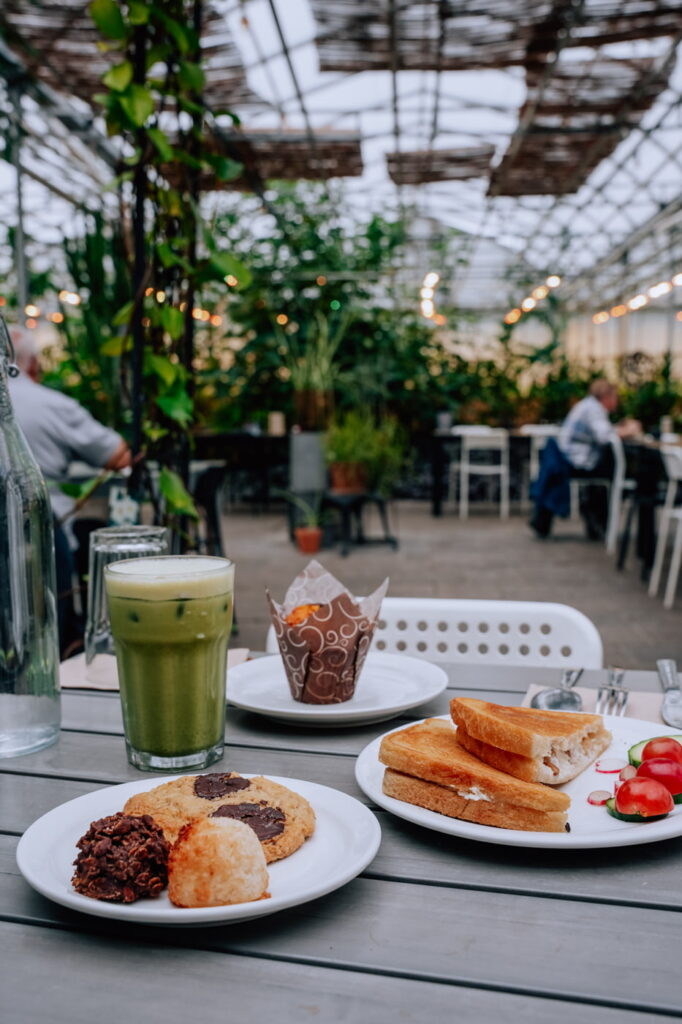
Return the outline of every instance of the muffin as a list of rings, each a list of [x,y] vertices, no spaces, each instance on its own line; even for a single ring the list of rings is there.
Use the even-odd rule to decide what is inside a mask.
[[[295,701],[320,705],[346,702],[352,698],[368,651],[388,584],[388,579],[368,598],[357,599],[317,561],[312,560],[287,590],[282,606],[278,604],[267,594],[271,616],[291,694]]]

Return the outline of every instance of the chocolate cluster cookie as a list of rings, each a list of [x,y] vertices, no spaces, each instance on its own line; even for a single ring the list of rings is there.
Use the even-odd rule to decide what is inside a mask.
[[[140,898],[158,896],[166,886],[168,878],[167,868],[170,846],[161,829],[149,815],[133,816],[122,812],[92,822],[87,832],[76,842],[79,852],[74,862],[75,870],[71,881],[77,892],[89,897],[109,902],[130,903]]]
[[[251,827],[260,840],[268,863],[287,857],[301,846],[313,833],[315,826],[315,814],[308,801],[290,789],[261,776],[248,779],[236,773],[212,773],[199,776],[185,776],[131,797],[123,808],[126,814],[150,814],[160,826],[169,842],[175,842],[183,825],[198,818],[227,817],[242,821]]]

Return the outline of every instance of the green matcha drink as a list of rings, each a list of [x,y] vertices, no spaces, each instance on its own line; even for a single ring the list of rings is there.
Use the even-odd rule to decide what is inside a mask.
[[[232,619],[234,566],[228,559],[182,555],[140,558],[112,563],[104,568],[112,633],[115,645],[128,758],[138,768],[169,771],[203,767],[222,756],[224,729],[227,651]]]

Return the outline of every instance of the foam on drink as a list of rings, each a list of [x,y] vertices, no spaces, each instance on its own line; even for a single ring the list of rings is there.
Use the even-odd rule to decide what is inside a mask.
[[[107,566],[107,591],[110,597],[122,596],[145,600],[177,600],[216,596],[232,589],[234,581],[234,565],[225,559],[208,556],[176,556],[172,555],[125,560]]]

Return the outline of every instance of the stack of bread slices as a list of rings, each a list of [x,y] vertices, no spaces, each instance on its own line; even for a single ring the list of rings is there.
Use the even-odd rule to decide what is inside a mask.
[[[503,706],[471,698],[456,698],[450,702],[451,721],[432,718],[385,736],[381,744],[379,757],[385,768],[383,787],[384,794],[449,816],[481,824],[519,830],[558,832],[568,830],[569,795],[556,788],[579,774],[609,746],[611,737],[600,715],[558,712]]]

